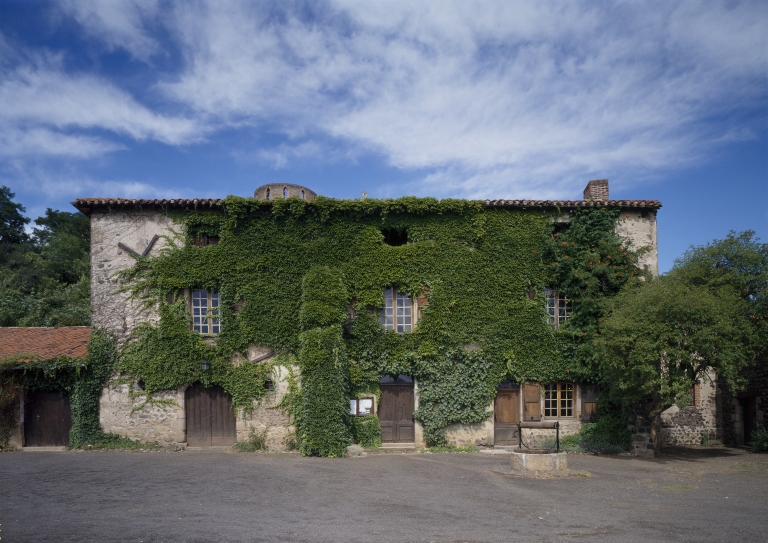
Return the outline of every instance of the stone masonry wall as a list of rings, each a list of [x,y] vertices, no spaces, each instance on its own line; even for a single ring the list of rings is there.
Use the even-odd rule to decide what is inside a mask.
[[[138,322],[155,320],[158,316],[152,312],[141,312],[137,303],[128,299],[127,293],[117,293],[119,286],[115,275],[118,271],[132,267],[136,260],[129,254],[117,246],[121,243],[142,254],[154,235],[168,236],[173,234],[174,223],[167,215],[154,211],[133,211],[131,212],[93,213],[91,219],[91,287],[92,326],[104,328],[116,334],[123,341]],[[167,245],[167,240],[161,237],[154,244],[149,255],[155,255]]]
[[[654,276],[658,276],[658,236],[655,210],[645,210],[623,209],[616,225],[616,233],[627,241],[633,250],[648,249],[639,259],[639,266],[643,268],[647,267]]]
[[[696,386],[695,404],[684,407],[673,406],[662,413],[662,436],[665,446],[685,446],[706,444],[716,439],[721,441],[723,439],[722,420],[720,405],[721,401],[716,382],[710,379]]]

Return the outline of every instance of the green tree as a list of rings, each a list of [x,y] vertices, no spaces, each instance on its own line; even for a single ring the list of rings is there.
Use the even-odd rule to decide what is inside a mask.
[[[21,214],[26,211],[22,205],[13,201],[15,194],[5,185],[0,188],[0,244],[18,244],[27,241],[28,237],[25,231],[25,226],[30,220]]]
[[[601,365],[604,381],[613,400],[628,406],[642,406],[644,413],[651,425],[655,451],[660,451],[661,412],[676,402],[686,402],[689,391],[697,381],[707,378],[712,369],[724,385],[736,390],[740,385],[740,370],[750,363],[753,357],[754,327],[743,317],[745,301],[731,287],[714,288],[692,285],[671,276],[651,280],[619,294],[608,303],[606,314],[601,323],[601,332],[594,342],[595,350]]]
[[[742,311],[740,318],[745,319],[754,327],[751,346],[757,358],[764,362],[768,356],[768,243],[761,243],[753,230],[738,233],[731,231],[724,240],[716,240],[704,246],[692,247],[680,258],[676,260],[670,276],[689,285],[704,287],[714,291],[728,289],[745,302],[739,306]]]

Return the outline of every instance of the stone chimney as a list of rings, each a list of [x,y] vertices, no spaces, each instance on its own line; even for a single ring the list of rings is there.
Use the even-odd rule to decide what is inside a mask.
[[[592,200],[605,201],[609,200],[609,188],[607,179],[603,179],[599,180],[590,180],[584,190],[583,197],[586,200]]]

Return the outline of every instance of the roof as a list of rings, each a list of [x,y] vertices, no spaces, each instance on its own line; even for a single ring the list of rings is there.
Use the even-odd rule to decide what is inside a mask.
[[[43,328],[0,327],[0,360],[20,354],[36,355],[41,360],[51,359],[60,356],[81,357],[87,354],[87,347],[91,333],[91,328],[86,326],[74,326],[73,327]]]
[[[218,206],[224,199],[156,199],[152,200],[142,199],[108,198],[78,198],[71,204],[85,214],[89,215],[95,210],[132,210],[155,209],[165,210],[176,209],[203,209]],[[494,200],[485,200],[484,205],[488,207],[500,207],[524,209],[532,208],[549,209],[558,209],[597,207],[610,207],[656,209],[661,208],[661,203],[656,200],[513,200],[498,199]]]
[[[603,207],[638,208],[648,208],[655,209],[659,208],[663,205],[657,200],[506,200],[501,199],[497,200],[485,200],[484,205],[490,207],[533,208],[580,208]]]

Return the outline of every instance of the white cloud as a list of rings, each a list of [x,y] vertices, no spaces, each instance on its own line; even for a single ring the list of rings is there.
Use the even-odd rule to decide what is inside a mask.
[[[146,106],[104,75],[68,73],[51,61],[14,68],[0,83],[0,122],[25,133],[31,147],[58,131],[101,129],[130,138],[183,146],[224,128],[283,136],[291,143],[260,151],[234,152],[283,168],[296,159],[333,160],[365,150],[382,155],[396,168],[427,171],[420,188],[437,195],[575,197],[587,178],[631,173],[636,178],[704,159],[720,144],[734,138],[746,138],[765,122],[767,4],[758,1],[693,3],[413,2],[356,2],[344,0],[294,10],[294,5],[199,0],[180,3],[74,2],[62,8],[109,49],[121,47],[145,62],[156,81],[150,92],[165,98],[160,105]],[[164,73],[158,54],[169,46],[181,53],[184,64]],[[90,134],[82,137],[82,157],[107,144]],[[171,108],[188,112],[186,118],[165,113]],[[328,153],[329,138],[338,148]]]
[[[562,196],[583,184],[584,176],[678,167],[700,159],[732,129],[710,120],[735,115],[742,108],[758,111],[766,96],[764,25],[767,11],[762,3],[605,4],[511,3],[378,3],[336,2],[334,9],[320,9],[311,20],[287,11],[279,16],[244,4],[218,2],[177,8],[171,25],[187,56],[187,69],[178,79],[160,84],[162,91],[207,117],[266,126],[295,137],[315,130],[385,155],[396,168],[439,170],[425,179],[452,178],[451,189],[467,195],[475,192],[477,179],[488,190],[512,189],[536,175]],[[285,158],[276,158],[275,166],[285,166]]]
[[[149,33],[147,26],[151,26],[158,13],[159,4],[158,0],[143,0],[139,2],[127,0],[68,0],[60,4],[61,10],[72,16],[88,32],[108,45],[111,49],[122,48],[128,51],[135,57],[146,61],[153,55],[158,53],[161,49],[156,39]]]

